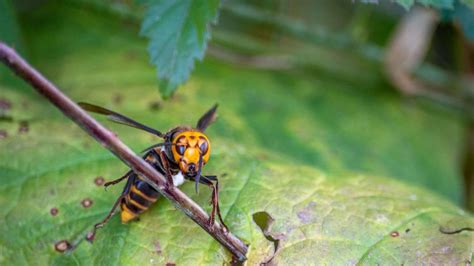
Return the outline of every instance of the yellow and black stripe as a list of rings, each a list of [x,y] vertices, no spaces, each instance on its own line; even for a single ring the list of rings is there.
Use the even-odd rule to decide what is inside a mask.
[[[159,192],[157,191],[151,186],[139,175],[132,173],[128,180],[127,184],[123,192],[123,198],[121,204],[121,219],[122,223],[126,223],[129,221],[134,219],[149,208],[159,197]],[[157,170],[163,174],[163,169],[161,161],[159,157],[153,149],[144,156],[145,160],[153,166]]]

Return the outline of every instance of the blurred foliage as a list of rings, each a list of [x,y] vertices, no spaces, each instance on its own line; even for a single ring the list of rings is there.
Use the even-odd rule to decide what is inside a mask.
[[[15,8],[14,1],[8,0],[0,0],[0,41],[3,42],[12,47],[22,54],[23,57],[28,58],[29,54],[29,47],[25,46],[24,42],[23,33],[18,20],[17,15],[17,11]],[[26,88],[23,83],[16,78],[11,75],[5,74],[10,71],[4,64],[0,64],[0,82],[16,87],[17,89]],[[3,115],[2,109],[0,107],[0,119],[2,119]]]
[[[271,258],[275,242],[268,241],[253,219],[256,212],[266,212],[275,220],[267,232],[280,241],[274,262],[305,264],[315,260],[328,264],[460,264],[472,260],[472,233],[465,231],[451,236],[440,233],[440,227],[451,231],[468,226],[473,227],[474,219],[459,208],[462,197],[458,166],[464,120],[457,114],[428,102],[401,98],[384,80],[379,64],[369,59],[380,55],[364,43],[374,41],[383,47],[394,24],[386,15],[371,11],[374,6],[358,6],[359,10],[343,10],[346,16],[327,15],[316,18],[333,20],[326,32],[316,31],[309,43],[284,37],[274,24],[247,24],[234,31],[217,30],[213,46],[247,51],[243,66],[210,57],[196,66],[196,72],[187,84],[168,101],[162,102],[153,89],[157,83],[153,69],[147,65],[146,42],[137,38],[138,24],[135,15],[122,6],[111,11],[102,5],[71,1],[74,5],[51,3],[23,12],[20,18],[32,63],[75,100],[100,104],[162,130],[181,124],[194,124],[199,115],[215,102],[220,104],[218,121],[210,127],[208,133],[213,144],[213,155],[204,173],[219,175],[221,182],[221,205],[226,221],[233,232],[250,244],[249,264],[253,265]],[[62,239],[78,242],[90,228],[106,214],[122,189],[121,184],[105,192],[93,182],[98,175],[113,180],[128,169],[32,91],[2,81],[0,98],[12,105],[2,110],[11,120],[0,120],[0,129],[7,134],[0,141],[0,201],[4,207],[0,212],[0,264],[163,264],[168,262],[180,264],[219,264],[230,259],[228,254],[209,236],[164,200],[160,200],[135,223],[121,225],[117,216],[99,233],[93,246],[83,242],[72,254],[63,255],[54,250],[54,243]],[[135,130],[109,124],[125,142],[138,152],[158,139]],[[272,56],[280,52],[296,54],[296,58],[279,62],[280,66],[296,64],[298,68],[259,69],[253,60],[259,53]],[[210,193],[204,189],[196,196],[192,183],[185,183],[182,189],[202,206],[207,206]],[[326,34],[346,27],[345,22],[354,26],[353,39],[324,38]],[[223,26],[233,28],[243,20],[234,20],[236,12],[224,6]],[[82,208],[81,201],[88,198],[94,202],[90,208]],[[328,40],[339,40],[343,48],[333,49]],[[13,74],[2,70],[0,80],[13,79]],[[286,29],[303,37],[310,31]],[[55,217],[49,212],[54,207],[60,210]],[[289,12],[295,16],[304,11],[296,9]],[[360,48],[361,53],[354,53],[353,45]]]
[[[426,6],[430,6],[435,7],[440,9],[445,8],[449,9],[453,8],[453,4],[455,0],[406,0],[396,0],[396,2],[403,6],[407,10],[411,8],[415,3],[419,3]]]
[[[469,8],[467,3],[463,4],[458,2],[457,1],[453,10],[443,10],[444,19],[452,20],[458,22],[462,30],[468,38],[472,41],[474,41],[474,7]]]
[[[465,6],[459,6],[456,10],[456,16],[458,17],[461,24],[463,30],[467,37],[474,41],[474,10],[470,9]]]
[[[474,0],[460,0],[461,2],[467,5],[471,8],[474,8]]]
[[[11,0],[0,0],[0,40],[16,48],[19,52],[24,52],[23,43],[21,37],[20,29],[16,19],[14,6]]]

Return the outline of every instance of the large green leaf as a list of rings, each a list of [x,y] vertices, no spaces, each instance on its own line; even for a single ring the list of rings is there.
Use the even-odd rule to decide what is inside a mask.
[[[194,65],[194,60],[203,58],[210,34],[210,23],[215,21],[219,5],[219,0],[180,0],[176,1],[158,0],[153,0],[148,2],[147,11],[141,29],[141,34],[149,38],[150,41],[148,49],[150,57],[150,61],[157,66],[157,73],[160,80],[160,89],[163,96],[168,97],[175,91],[177,86],[181,84],[187,80]]]
[[[209,60],[200,66],[186,88],[169,102],[160,103],[155,100],[153,75],[140,52],[144,44],[116,20],[93,15],[83,16],[83,9],[49,6],[25,15],[23,20],[34,56],[33,63],[75,100],[93,102],[121,112],[163,131],[177,124],[194,124],[199,115],[216,102],[220,103],[218,120],[208,131],[214,152],[204,172],[219,175],[221,182],[221,202],[224,217],[232,232],[250,244],[249,265],[271,259],[277,239],[279,248],[273,261],[282,264],[308,264],[316,262],[323,264],[443,264],[464,263],[472,259],[472,232],[466,231],[450,235],[441,233],[440,228],[451,231],[465,227],[473,227],[473,218],[454,204],[461,201],[456,159],[459,152],[462,121],[453,115],[427,104],[407,102],[385,89],[384,83],[363,76],[377,73],[368,65],[362,69],[370,74],[359,73],[364,82],[344,83],[327,76],[248,70]],[[117,216],[99,232],[93,245],[84,242],[72,254],[62,254],[53,249],[57,240],[77,240],[106,214],[122,189],[121,184],[106,191],[93,182],[98,175],[113,180],[128,169],[38,95],[0,82],[1,99],[4,103],[2,113],[13,120],[0,120],[0,130],[7,133],[0,143],[0,264],[108,264],[133,265],[175,263],[180,265],[199,264],[219,265],[230,260],[229,254],[197,226],[165,200],[160,200],[137,222],[121,225]],[[125,142],[138,151],[159,140],[140,131],[108,124]],[[182,189],[204,207],[208,204],[210,193],[203,188],[197,196],[192,183],[186,183]],[[257,223],[265,225],[267,214],[274,220],[263,233]],[[92,199],[93,205],[85,209],[80,203],[85,199]],[[57,208],[58,213],[53,217],[51,208]],[[51,38],[51,28],[57,38]]]

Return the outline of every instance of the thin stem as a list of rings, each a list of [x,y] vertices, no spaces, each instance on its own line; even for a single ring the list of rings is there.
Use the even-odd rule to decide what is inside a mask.
[[[143,176],[147,182],[175,205],[175,207],[182,211],[232,253],[234,257],[241,261],[246,260],[247,246],[230,232],[226,232],[221,225],[216,223],[208,225],[209,215],[198,205],[177,188],[173,186],[167,186],[165,177],[155,170],[153,167],[138,156],[128,147],[113,133],[104,127],[89,115],[31,66],[11,48],[0,42],[0,60],[17,74],[31,85],[85,131],[124,162],[126,164],[137,173]]]

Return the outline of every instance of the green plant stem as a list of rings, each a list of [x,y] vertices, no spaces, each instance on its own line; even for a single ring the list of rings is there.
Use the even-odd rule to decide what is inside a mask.
[[[165,197],[172,202],[174,206],[183,212],[232,253],[234,257],[240,261],[246,260],[247,246],[230,232],[225,232],[220,224],[216,223],[208,225],[209,216],[203,209],[176,187],[167,185],[166,178],[154,169],[153,167],[138,156],[128,147],[112,132],[107,129],[89,115],[36,70],[32,67],[11,48],[0,42],[0,60],[44,96],[67,116],[77,124],[91,136],[95,138],[100,144],[109,150],[137,173],[143,176],[148,183]]]

